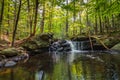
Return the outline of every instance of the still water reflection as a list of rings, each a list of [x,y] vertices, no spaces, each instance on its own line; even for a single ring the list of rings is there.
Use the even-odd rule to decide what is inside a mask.
[[[29,62],[24,63],[20,62],[17,66],[10,68],[4,68],[0,69],[0,80],[120,80],[120,54],[113,54],[102,52],[89,52],[83,53],[79,52],[81,53],[42,53],[38,55],[33,56],[27,61]]]

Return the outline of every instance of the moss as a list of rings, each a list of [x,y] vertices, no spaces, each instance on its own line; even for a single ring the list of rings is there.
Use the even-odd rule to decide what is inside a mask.
[[[20,54],[20,52],[14,48],[9,48],[2,50],[0,53],[1,55],[5,55],[7,57],[18,56],[16,55]]]
[[[116,50],[120,50],[120,43],[117,44],[110,49]]]
[[[28,41],[21,45],[28,50],[34,50],[39,49],[44,47],[48,47],[49,45],[50,38],[51,39],[54,37],[50,34],[40,34],[42,35],[38,35],[34,37],[29,41]]]

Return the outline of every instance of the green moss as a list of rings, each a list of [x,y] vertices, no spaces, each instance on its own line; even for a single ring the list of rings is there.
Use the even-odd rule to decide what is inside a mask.
[[[19,53],[20,55],[20,52],[14,48],[9,48],[2,50],[0,53],[2,55],[4,55],[8,57],[17,56]]]
[[[115,50],[120,50],[120,43],[116,44],[116,45],[111,48]]]

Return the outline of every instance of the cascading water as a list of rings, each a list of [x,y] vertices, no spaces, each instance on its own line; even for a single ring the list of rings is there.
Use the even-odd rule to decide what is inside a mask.
[[[67,41],[70,45],[72,53],[73,52],[80,52],[83,46],[82,44],[84,44],[82,42],[74,41]]]
[[[90,43],[89,41],[68,41],[71,46],[72,50],[73,51],[77,51],[86,50],[91,48]]]
[[[70,44],[71,50],[72,51],[76,50],[75,46],[73,45],[72,41],[67,40],[68,43]]]
[[[74,52],[78,52],[87,48],[89,44],[88,42],[84,41],[78,42],[80,41],[75,41],[65,40],[62,40],[52,43],[49,49],[50,52],[54,52],[52,51],[57,52],[67,52],[71,51]]]

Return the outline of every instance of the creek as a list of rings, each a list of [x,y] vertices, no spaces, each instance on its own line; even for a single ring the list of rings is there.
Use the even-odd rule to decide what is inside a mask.
[[[24,61],[19,62],[16,66],[8,67],[4,67],[0,69],[0,80],[120,80],[120,54],[119,52],[109,51],[81,51],[78,45],[81,45],[78,43],[74,43],[70,41],[67,42],[69,43],[72,50],[73,51],[69,51],[65,52],[66,51],[61,52],[55,51],[57,52],[46,52],[31,56],[27,62],[22,62]],[[78,47],[76,47],[77,45]]]

